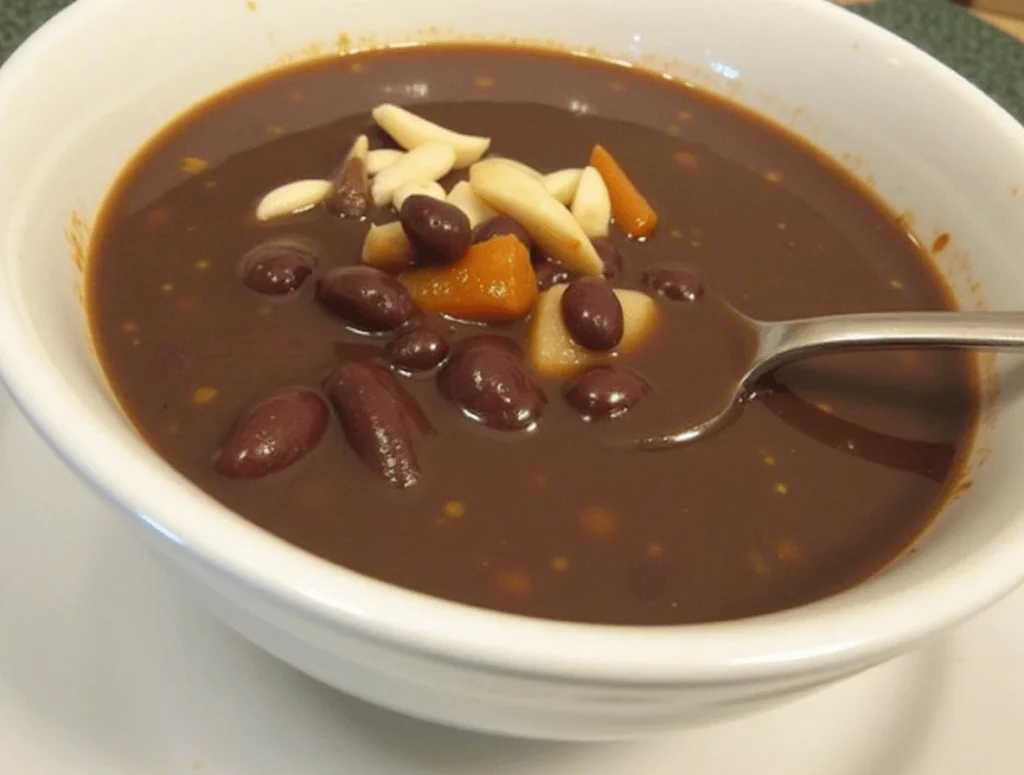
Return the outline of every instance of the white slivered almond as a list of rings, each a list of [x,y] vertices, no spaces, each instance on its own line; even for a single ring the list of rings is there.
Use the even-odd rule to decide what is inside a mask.
[[[569,210],[549,194],[541,180],[497,160],[485,160],[474,165],[470,170],[470,182],[476,194],[497,211],[514,219],[525,229],[534,242],[551,256],[580,274],[599,275],[603,273],[604,266],[593,245]]]
[[[446,195],[443,187],[438,183],[433,181],[425,182],[417,181],[404,184],[397,189],[393,196],[393,205],[396,211],[400,211],[406,198],[412,195],[424,195],[442,201],[446,201]]]
[[[382,225],[371,225],[364,240],[362,251],[362,263],[390,273],[397,273],[407,269],[413,257],[413,249],[400,222],[393,222]]]
[[[367,136],[365,134],[357,136],[344,160],[348,161],[355,158],[361,159],[365,165],[369,152],[369,141]]]
[[[588,166],[582,172],[570,209],[574,217],[581,226],[585,234],[591,239],[596,238],[607,237],[611,218],[611,204],[608,190],[601,175],[594,167]]]
[[[526,164],[510,158],[498,156],[491,156],[484,160],[489,163],[499,163],[508,165],[541,181],[544,177],[540,172]]]
[[[454,168],[466,168],[480,159],[490,146],[491,139],[459,133],[440,126],[394,104],[382,104],[373,109],[372,115],[377,124],[383,129],[400,145],[410,151],[429,143],[441,143],[451,147],[455,154]]]
[[[367,173],[371,176],[376,175],[402,158],[406,152],[395,149],[377,149],[368,152],[366,161]]]
[[[545,187],[552,196],[562,204],[567,206],[571,204],[575,195],[583,170],[577,169],[566,169],[553,172],[544,176],[543,180]]]
[[[380,207],[386,206],[391,203],[396,190],[406,183],[436,181],[450,172],[455,161],[455,151],[448,145],[432,142],[420,146],[408,152],[399,160],[376,175],[371,186],[371,195],[375,204]]]
[[[317,206],[326,198],[333,188],[333,184],[330,180],[306,179],[291,182],[278,187],[266,194],[257,205],[256,216],[260,221],[266,221],[303,212]]]
[[[461,209],[469,220],[471,229],[498,216],[497,212],[483,201],[475,192],[469,182],[461,181],[454,186],[447,196],[447,202]]]
[[[616,289],[615,293],[623,310],[623,336],[618,346],[610,352],[597,352],[586,349],[575,342],[564,324],[561,309],[561,299],[568,285],[559,283],[540,295],[534,308],[528,342],[528,357],[533,368],[542,375],[563,376],[589,366],[608,362],[627,355],[643,345],[655,331],[659,320],[659,309],[655,300],[642,292]]]

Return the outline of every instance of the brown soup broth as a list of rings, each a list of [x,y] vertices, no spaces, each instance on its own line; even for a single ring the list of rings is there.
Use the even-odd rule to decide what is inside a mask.
[[[715,621],[767,613],[823,598],[863,580],[903,551],[943,504],[970,441],[978,407],[972,359],[962,353],[893,351],[826,356],[781,369],[733,425],[708,440],[662,453],[622,452],[600,443],[614,433],[672,424],[680,403],[722,387],[721,318],[704,298],[690,303],[657,298],[662,320],[653,338],[623,362],[650,383],[651,395],[621,419],[585,422],[563,396],[563,379],[531,375],[547,398],[535,430],[524,434],[496,431],[469,420],[441,394],[434,377],[398,377],[434,430],[416,442],[423,480],[407,490],[390,487],[360,461],[334,416],[315,449],[292,467],[258,480],[220,475],[212,462],[240,415],[266,394],[293,385],[320,391],[326,374],[340,362],[378,357],[389,338],[353,333],[314,300],[315,278],[337,266],[358,264],[368,223],[318,210],[264,223],[254,220],[254,206],[265,193],[289,180],[330,177],[357,135],[366,132],[373,147],[395,147],[368,115],[379,102],[394,102],[454,130],[493,138],[491,150],[546,172],[585,165],[594,143],[609,147],[660,216],[656,233],[645,241],[630,240],[612,225],[610,236],[625,259],[616,288],[643,290],[643,271],[663,260],[684,261],[709,288],[747,314],[767,319],[868,311],[952,309],[951,295],[913,237],[872,194],[807,144],[735,105],[660,77],[582,58],[515,48],[429,46],[365,53],[307,64],[262,77],[205,103],[177,121],[146,147],[119,180],[98,223],[88,274],[87,298],[94,340],[119,401],[138,430],[170,464],[213,497],[282,539],[360,573],[450,600],[533,616],[572,621],[650,625]],[[279,237],[311,245],[318,258],[314,279],[284,299],[256,294],[240,280],[239,259],[255,246]],[[452,343],[489,332],[526,348],[527,322],[482,327],[427,316]],[[394,221],[391,211],[375,210],[370,221]],[[441,180],[447,191],[465,172]]]

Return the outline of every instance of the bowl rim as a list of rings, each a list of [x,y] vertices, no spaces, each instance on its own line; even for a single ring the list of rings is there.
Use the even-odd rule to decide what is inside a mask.
[[[814,603],[768,615],[718,623],[655,627],[582,624],[532,618],[471,607],[379,581],[323,560],[251,524],[193,487],[181,487],[176,473],[164,462],[149,463],[127,450],[97,418],[76,411],[72,392],[32,331],[19,324],[21,305],[0,265],[0,329],[6,333],[0,352],[0,374],[19,408],[62,459],[105,498],[134,517],[163,541],[213,573],[228,577],[293,612],[401,652],[427,654],[439,662],[471,664],[482,669],[605,684],[680,683],[705,684],[762,679],[879,661],[899,648],[964,619],[1007,594],[1024,579],[1024,525],[1015,524],[1008,538],[981,557],[953,564],[926,584],[903,588],[883,598],[857,595],[858,587]],[[837,6],[818,0],[773,0],[825,18],[924,67],[967,109],[978,112],[1024,156],[1024,127],[964,78],[897,36]],[[116,6],[118,0],[79,0],[46,22],[0,69],[0,99],[47,57],[52,44],[95,11]]]

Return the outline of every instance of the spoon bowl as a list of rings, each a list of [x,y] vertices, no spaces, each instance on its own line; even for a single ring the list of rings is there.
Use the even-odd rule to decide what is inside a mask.
[[[756,343],[750,360],[737,371],[735,380],[724,394],[720,406],[703,417],[696,418],[665,434],[642,437],[628,442],[627,446],[644,450],[661,450],[696,441],[717,432],[738,416],[744,403],[756,397],[755,389],[759,380],[784,364],[803,358],[846,350],[865,350],[887,348],[961,348],[991,350],[1010,350],[1024,347],[1024,312],[898,312],[850,314],[777,321],[763,321],[752,318],[731,307],[730,312],[740,326],[747,327]]]

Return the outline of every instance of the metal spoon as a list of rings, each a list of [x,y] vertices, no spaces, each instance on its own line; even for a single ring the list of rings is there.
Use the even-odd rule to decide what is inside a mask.
[[[647,437],[632,441],[627,446],[647,450],[663,449],[697,440],[717,431],[736,415],[758,379],[784,364],[804,357],[846,350],[860,350],[882,348],[941,348],[1012,349],[1024,347],[1024,312],[922,312],[876,313],[827,316],[772,322],[756,320],[732,309],[739,323],[750,327],[757,340],[753,356],[728,393],[720,410],[704,419],[663,435]]]

